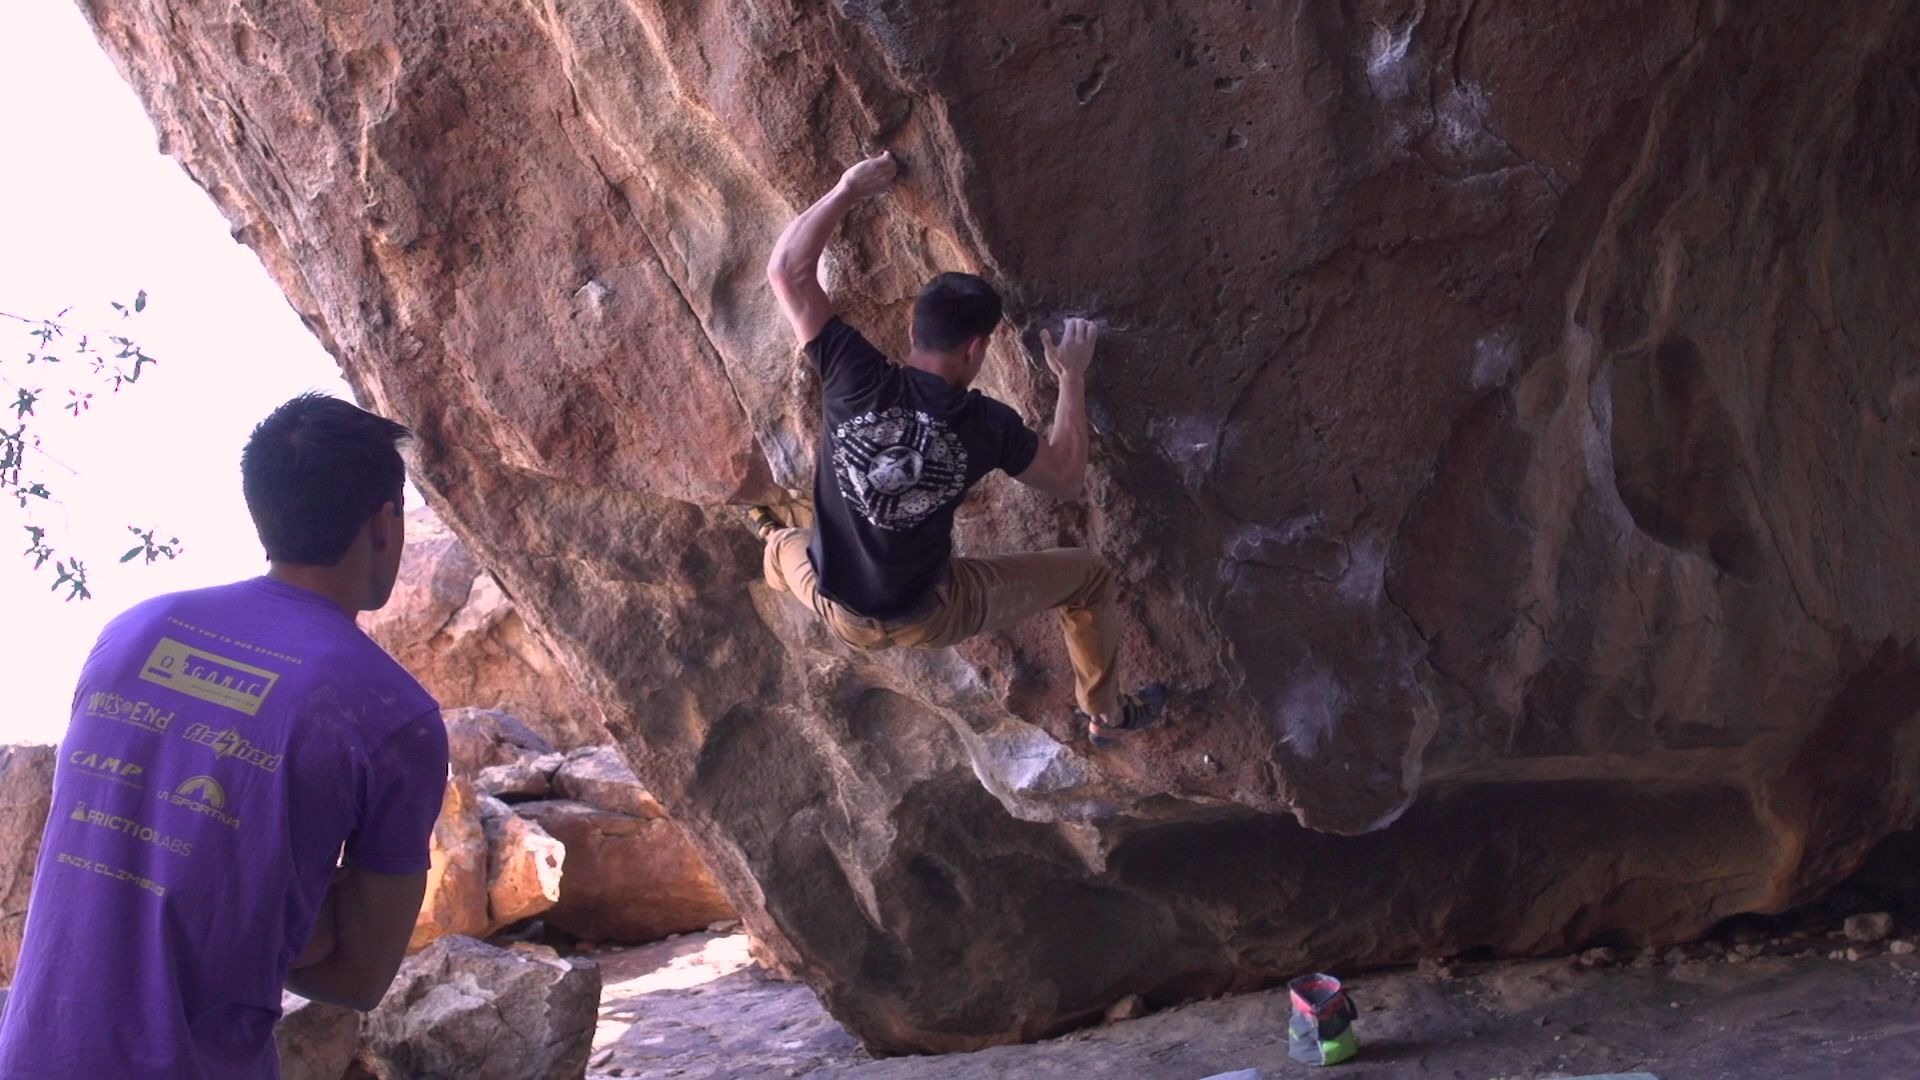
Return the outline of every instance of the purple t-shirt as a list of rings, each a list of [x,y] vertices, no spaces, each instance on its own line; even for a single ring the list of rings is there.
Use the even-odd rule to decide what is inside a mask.
[[[446,733],[433,698],[331,601],[268,577],[236,584],[157,598],[125,612],[107,627],[84,666],[58,765],[17,975],[0,1030],[0,1076],[12,1079],[114,1076],[192,1080],[279,1075],[272,1035],[289,966],[308,940],[342,846],[350,863],[385,874],[427,871],[429,835],[442,802],[448,758]]]

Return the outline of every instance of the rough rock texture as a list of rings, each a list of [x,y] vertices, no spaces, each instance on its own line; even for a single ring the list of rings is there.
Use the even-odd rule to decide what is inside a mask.
[[[1086,1023],[1128,992],[1159,1002],[1297,973],[1483,948],[1512,953],[1679,940],[1736,911],[1780,908],[1829,884],[1920,811],[1920,613],[1919,324],[1915,324],[1920,6],[1915,0],[1482,4],[1474,0],[1136,4],[590,0],[566,3],[239,1],[218,10],[81,0],[175,155],[211,194],[370,403],[419,430],[418,475],[432,501],[597,702],[644,785],[686,827],[756,934],[876,1050],[969,1048]],[[959,534],[967,551],[1079,542],[1110,555],[1126,587],[1128,681],[1171,680],[1184,691],[1175,721],[1113,753],[1089,756],[1069,728],[1064,655],[1046,620],[948,652],[849,655],[754,580],[755,545],[721,504],[807,483],[816,389],[758,275],[779,224],[876,141],[909,161],[906,189],[853,215],[829,258],[828,282],[850,315],[897,351],[913,289],[934,268],[977,268],[1004,283],[1015,328],[995,346],[984,385],[1040,422],[1053,398],[1033,345],[1044,320],[1075,311],[1107,320],[1090,396],[1098,443],[1088,506],[1053,507],[1001,480],[981,491]]]
[[[700,930],[717,921],[736,918],[735,910],[677,824],[662,817],[647,818],[566,800],[517,803],[514,812],[534,822],[566,848],[566,870],[560,882],[559,900],[542,918],[546,924],[581,939],[613,943],[645,943],[676,933]]]
[[[526,763],[553,752],[553,744],[517,717],[501,710],[460,707],[443,709],[443,718],[449,737],[449,768],[454,775],[474,778],[484,769]]]
[[[56,760],[55,746],[23,744],[0,747],[0,854],[0,916],[0,985],[11,984],[20,948],[42,836],[49,811]]]
[[[566,859],[566,846],[548,835],[541,826],[520,816],[496,798],[486,798],[481,801],[480,813],[489,852],[487,885],[488,935],[516,922],[538,915],[552,908],[559,898]]]
[[[566,845],[547,833],[538,822],[523,817],[496,798],[479,794],[464,776],[450,780],[430,844],[431,861],[425,895],[408,948],[415,953],[440,938],[452,935],[483,937],[552,908],[559,898],[568,861]],[[608,882],[601,888],[618,894],[619,882]],[[635,887],[630,894],[648,895],[647,887]],[[575,866],[593,867],[592,859]]]
[[[367,1016],[362,1026],[364,1068],[375,1075],[422,1080],[574,1080],[584,1074],[594,1034],[602,978],[592,960],[560,957],[550,949],[521,943],[505,950],[467,937],[446,937],[406,960],[382,1004]]]
[[[448,782],[441,810],[433,830],[430,845],[431,860],[424,897],[408,949],[418,951],[436,939],[449,935],[484,935],[492,931],[489,918],[489,839],[481,822],[479,797],[469,780],[458,776]]]
[[[509,763],[481,768],[473,777],[476,789],[495,798],[520,800],[546,798],[553,794],[554,775],[566,761],[565,756],[558,754],[544,754],[519,758]]]
[[[658,818],[666,816],[663,808],[643,787],[626,762],[613,748],[593,747],[574,751],[554,774],[553,785],[560,796],[639,817]]]
[[[279,1056],[281,1080],[341,1080],[354,1060],[359,1047],[360,1014],[350,1009],[310,1001],[287,992],[283,997],[283,1014],[273,1030]]]
[[[607,741],[595,707],[546,644],[528,627],[496,580],[428,507],[408,512],[406,547],[399,579],[386,607],[360,617],[363,628],[407,667],[444,705],[500,709],[521,718],[563,749]]]

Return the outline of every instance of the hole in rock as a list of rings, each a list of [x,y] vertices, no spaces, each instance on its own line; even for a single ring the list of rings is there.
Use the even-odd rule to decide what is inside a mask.
[[[1618,494],[1636,523],[1648,536],[1670,547],[1707,556],[1725,573],[1750,582],[1764,576],[1767,560],[1753,520],[1747,455],[1733,416],[1718,387],[1737,383],[1744,373],[1738,357],[1709,357],[1692,339],[1676,334],[1663,339],[1655,350],[1618,359],[1611,378],[1615,482]]]
[[[1710,954],[1740,948],[1755,955],[1828,954],[1856,947],[1875,952],[1892,948],[1898,942],[1920,940],[1920,830],[1909,830],[1889,835],[1872,850],[1857,871],[1816,898],[1779,914],[1744,913],[1719,922],[1697,945]]]
[[[1076,97],[1082,105],[1087,104],[1104,89],[1112,59],[1110,56],[1102,56],[1096,63],[1092,71],[1075,86]]]

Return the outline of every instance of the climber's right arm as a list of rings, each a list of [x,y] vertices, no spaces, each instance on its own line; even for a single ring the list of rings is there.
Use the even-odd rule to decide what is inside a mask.
[[[1085,496],[1085,480],[1090,450],[1085,405],[1086,377],[1098,336],[1098,325],[1081,317],[1065,319],[1061,335],[1056,341],[1049,329],[1041,331],[1047,364],[1059,380],[1054,421],[1047,440],[1042,441],[1031,464],[1015,476],[1015,480],[1062,501],[1077,502]]]
[[[768,280],[782,309],[802,346],[813,341],[835,313],[818,279],[818,262],[827,242],[857,200],[889,191],[897,175],[897,165],[890,153],[884,151],[849,168],[835,187],[787,225],[778,239],[767,265]]]

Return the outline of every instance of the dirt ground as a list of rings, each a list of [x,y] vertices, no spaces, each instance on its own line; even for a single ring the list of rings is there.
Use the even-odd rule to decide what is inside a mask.
[[[1730,925],[1709,941],[1677,948],[1528,961],[1463,961],[1357,975],[1347,980],[1360,1009],[1361,1056],[1323,1075],[1355,1079],[1408,1076],[1516,1080],[1641,1071],[1670,1080],[1920,1078],[1920,953],[1911,951],[1920,929],[1914,910],[1896,910],[1892,934],[1869,943],[1848,938],[1841,914],[1829,909]],[[1191,1003],[1041,1043],[955,1055],[874,1060],[829,1017],[805,987],[770,980],[750,961],[744,936],[690,935],[640,948],[599,952],[606,984],[590,1076],[688,1080],[730,1077],[846,1078],[853,1080],[1112,1077],[1127,1080],[1195,1080],[1231,1070],[1256,1069],[1263,1078],[1307,1076],[1318,1071],[1288,1059],[1285,990]]]

